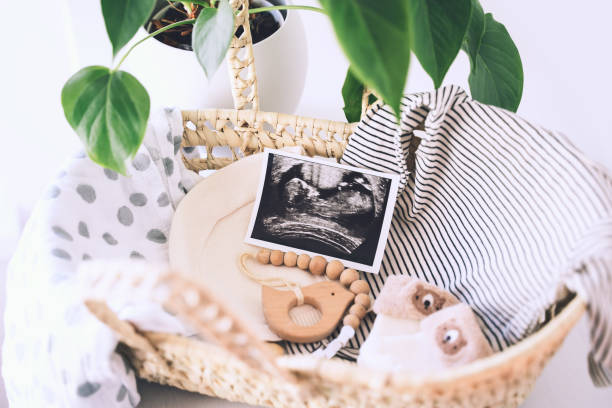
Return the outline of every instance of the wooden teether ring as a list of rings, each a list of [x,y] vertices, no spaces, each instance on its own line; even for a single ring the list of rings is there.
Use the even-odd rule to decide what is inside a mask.
[[[262,303],[265,318],[271,330],[284,339],[298,343],[308,343],[320,340],[330,335],[335,329],[355,295],[336,281],[324,281],[302,288],[305,303],[317,308],[321,313],[321,318],[316,324],[309,326],[302,326],[294,323],[289,314],[290,310],[297,305],[297,295],[292,291],[278,290],[262,285]]]

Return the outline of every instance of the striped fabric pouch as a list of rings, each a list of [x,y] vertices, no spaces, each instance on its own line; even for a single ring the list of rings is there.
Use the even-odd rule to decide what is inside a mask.
[[[588,301],[592,347],[588,357],[591,376],[596,385],[610,385],[612,377],[612,178],[605,170],[587,159],[563,136],[527,122],[511,112],[474,101],[461,88],[450,86],[433,92],[409,95],[403,98],[400,126],[388,107],[375,107],[360,123],[344,154],[343,163],[380,171],[401,173],[401,187],[380,274],[365,274],[375,296],[390,274],[409,274],[443,287],[473,308],[490,343],[495,350],[503,350],[538,329],[569,289]],[[367,316],[345,354],[357,350],[372,326],[374,317]]]

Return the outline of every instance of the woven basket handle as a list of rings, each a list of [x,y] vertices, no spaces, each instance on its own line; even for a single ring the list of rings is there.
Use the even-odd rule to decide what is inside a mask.
[[[236,13],[235,20],[235,31],[242,27],[242,32],[239,37],[233,36],[230,45],[227,55],[227,60],[234,104],[235,108],[239,110],[248,109],[259,110],[259,102],[258,89],[252,39],[249,22],[249,0],[230,0],[230,4]]]
[[[160,285],[169,289],[169,295],[165,303],[166,307],[186,321],[207,339],[215,341],[222,347],[252,368],[258,371],[264,371],[275,377],[279,376],[293,383],[295,378],[286,370],[279,368],[275,361],[275,357],[265,343],[257,338],[246,325],[225,306],[224,302],[217,298],[206,288],[198,283],[179,274],[173,273],[160,278]]]
[[[154,301],[159,303],[197,331],[208,341],[214,342],[255,370],[294,382],[294,378],[287,370],[279,368],[275,361],[276,357],[265,343],[258,339],[244,323],[230,312],[223,302],[218,299],[206,288],[197,282],[176,273],[167,273],[157,274],[148,270],[108,271],[104,268],[90,271],[83,289],[86,293],[84,302],[90,312],[114,331],[122,342],[132,348],[145,353],[163,367],[168,367],[167,363],[144,334],[137,331],[133,325],[118,318],[105,301],[111,298],[126,298],[136,301]]]
[[[104,300],[88,299],[84,303],[90,312],[103,323],[114,331],[121,341],[131,348],[146,354],[150,359],[163,368],[168,369],[168,365],[148,339],[137,331],[131,324],[118,318],[118,317],[112,310]]]

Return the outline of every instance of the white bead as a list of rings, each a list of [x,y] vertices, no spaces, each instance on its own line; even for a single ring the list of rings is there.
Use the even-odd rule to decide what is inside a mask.
[[[215,304],[211,304],[202,309],[200,313],[200,317],[205,321],[207,322],[212,320],[216,318],[219,312],[219,307]]]
[[[187,290],[183,295],[183,298],[185,302],[188,306],[192,308],[196,307],[199,303],[200,299],[199,293],[194,289],[189,289],[191,290]]]
[[[234,336],[233,340],[234,344],[238,345],[239,346],[245,346],[248,342],[248,337],[247,335],[243,333],[240,333],[235,336]]]
[[[227,317],[222,317],[215,323],[214,327],[215,331],[220,332],[226,332],[230,331],[233,325],[231,318]]]

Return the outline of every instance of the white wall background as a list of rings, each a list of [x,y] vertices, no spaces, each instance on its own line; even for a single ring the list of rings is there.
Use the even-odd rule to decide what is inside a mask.
[[[110,47],[106,39],[98,0],[34,0],[23,3],[21,9],[3,17],[0,29],[3,56],[0,65],[0,134],[4,143],[0,151],[0,263],[9,256],[30,210],[67,155],[80,146],[78,140],[64,120],[60,104],[60,92],[63,84],[78,68],[93,64],[110,64]],[[606,1],[577,2],[568,0],[481,0],[484,8],[506,25],[517,45],[524,63],[525,79],[523,99],[518,112],[527,119],[566,133],[587,155],[612,169],[612,117],[610,109],[612,55],[610,51],[612,4]],[[305,91],[298,112],[303,115],[342,120],[340,89],[348,65],[338,47],[326,17],[304,12],[302,16],[308,37],[309,61]],[[583,323],[578,329],[583,334],[572,337],[571,350],[564,352],[567,360],[555,360],[553,373],[548,369],[527,406],[577,406],[588,403],[593,407],[612,407],[612,392],[595,390],[585,377],[586,365],[582,363],[586,350],[586,328]],[[433,85],[414,58],[408,84],[408,91],[430,90]],[[456,83],[467,89],[468,60],[461,54],[447,76],[445,83]],[[316,4],[314,0],[295,1],[299,4]]]

